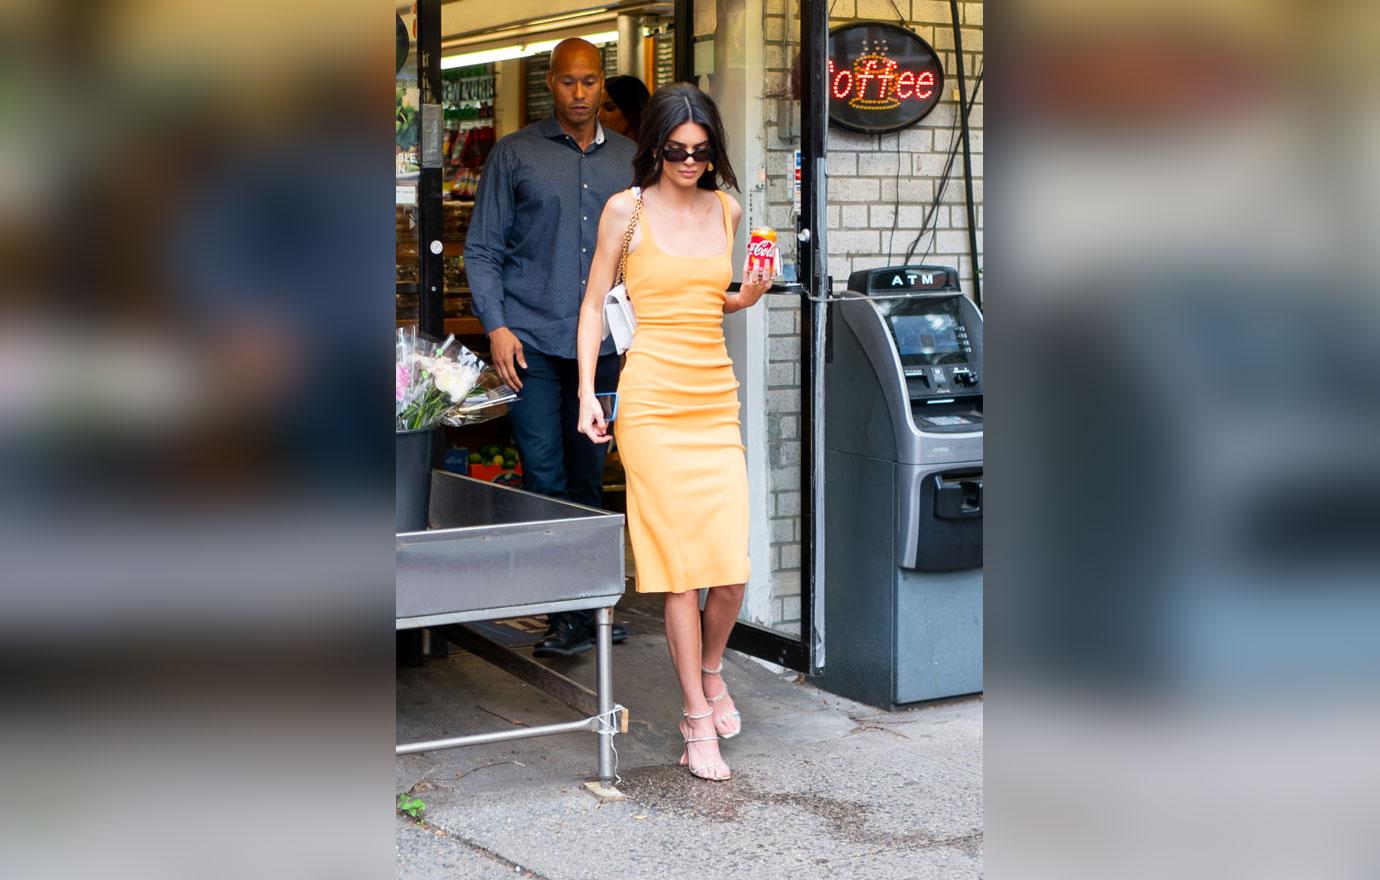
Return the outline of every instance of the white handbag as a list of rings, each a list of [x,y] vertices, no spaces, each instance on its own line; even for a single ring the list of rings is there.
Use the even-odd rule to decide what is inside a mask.
[[[603,302],[604,330],[603,339],[612,335],[617,353],[623,354],[630,348],[636,326],[636,317],[627,294],[625,279],[627,252],[643,207],[639,188],[634,186],[631,190],[635,199],[635,208],[624,236],[615,285],[605,294]]]

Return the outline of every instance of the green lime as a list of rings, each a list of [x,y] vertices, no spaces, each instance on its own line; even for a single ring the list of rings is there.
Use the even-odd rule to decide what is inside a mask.
[[[477,464],[482,463],[483,460],[481,455],[477,452],[473,452],[468,455],[468,462],[472,464]]]

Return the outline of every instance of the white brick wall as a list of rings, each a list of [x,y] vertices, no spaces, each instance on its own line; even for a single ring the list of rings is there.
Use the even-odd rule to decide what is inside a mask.
[[[868,204],[851,204],[840,206],[838,221],[829,228],[850,228],[867,227],[870,207]]]
[[[946,74],[944,98],[928,117],[909,129],[883,135],[863,134],[830,128],[828,144],[827,266],[838,287],[852,271],[900,263],[928,213],[952,145],[958,144],[954,94],[957,84],[949,3],[941,0],[873,0],[836,0],[831,9],[831,26],[857,19],[896,21],[898,7],[912,28],[940,53]],[[764,622],[786,631],[798,632],[800,623],[801,502],[800,305],[795,301],[769,297],[767,382],[771,509],[772,619]],[[945,194],[934,214],[934,230],[921,239],[911,261],[958,267],[965,292],[972,289],[972,266],[969,258],[960,145]],[[793,146],[779,139],[773,114],[768,114],[764,139],[768,152],[767,222],[782,232],[783,257],[794,260],[793,216],[788,185]],[[768,83],[784,83],[798,49],[796,35],[786,32],[785,6],[798,0],[766,0],[763,28]],[[970,101],[983,46],[983,5],[981,0],[965,0],[959,4]],[[982,118],[983,94],[980,90],[970,118],[974,194],[981,240],[983,145]]]
[[[896,175],[899,170],[901,156],[899,152],[868,152],[859,154],[858,159],[857,173],[859,177],[866,176]]]
[[[849,176],[830,168],[829,187],[829,201],[842,203],[853,202],[874,203],[880,198],[881,182],[875,177],[870,178],[855,176]]]

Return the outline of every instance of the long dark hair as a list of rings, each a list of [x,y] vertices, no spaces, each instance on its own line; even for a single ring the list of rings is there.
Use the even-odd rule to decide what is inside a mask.
[[[620,75],[607,78],[605,82],[605,91],[610,99],[619,109],[633,130],[640,133],[644,108],[650,97],[647,87],[640,79],[630,75]]]
[[[697,182],[698,187],[711,190],[727,187],[738,189],[738,183],[728,159],[720,114],[713,100],[694,85],[683,83],[664,85],[655,91],[643,110],[643,119],[639,131],[638,151],[633,161],[635,185],[645,188],[657,182],[661,174],[659,154],[675,128],[689,121],[705,128],[713,155],[713,170],[705,172]]]

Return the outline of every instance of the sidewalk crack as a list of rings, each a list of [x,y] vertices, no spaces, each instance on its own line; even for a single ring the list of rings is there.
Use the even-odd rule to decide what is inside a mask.
[[[887,853],[917,851],[949,847],[971,854],[976,853],[981,847],[984,832],[979,831],[968,834],[942,839],[925,839],[887,846],[839,859],[831,859],[827,863],[833,865],[849,863]]]
[[[548,877],[523,866],[471,840],[440,826],[435,825],[425,820],[415,821],[415,824],[435,834],[445,837],[462,845],[476,853],[514,872],[515,876],[530,880],[553,880]]]

